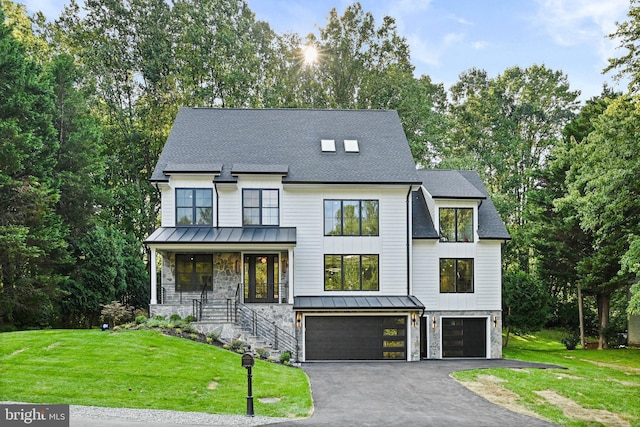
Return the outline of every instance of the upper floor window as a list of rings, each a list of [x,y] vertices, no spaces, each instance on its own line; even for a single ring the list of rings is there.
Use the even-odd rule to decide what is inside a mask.
[[[276,189],[243,189],[243,225],[279,225],[279,191]]]
[[[213,225],[213,198],[211,189],[180,188],[176,190],[176,225]]]
[[[325,270],[324,287],[325,291],[375,291],[379,290],[379,255],[325,255]]]
[[[473,259],[460,259],[444,258],[440,260],[440,293],[474,293],[473,275]]]
[[[439,211],[440,235],[440,241],[445,242],[474,242],[473,209],[469,208],[440,208]]]
[[[324,236],[377,236],[379,233],[379,202],[376,200],[324,200]]]

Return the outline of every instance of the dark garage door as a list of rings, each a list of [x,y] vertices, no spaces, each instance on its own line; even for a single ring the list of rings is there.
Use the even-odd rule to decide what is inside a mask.
[[[305,316],[305,360],[380,360],[389,359],[406,360],[406,317],[376,316]]]
[[[442,322],[443,328],[442,343],[443,357],[486,357],[486,318],[444,318]]]

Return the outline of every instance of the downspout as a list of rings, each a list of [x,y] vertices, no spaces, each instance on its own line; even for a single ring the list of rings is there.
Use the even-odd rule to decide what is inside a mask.
[[[219,228],[219,194],[217,188],[217,184],[214,179],[213,181],[215,194],[216,194],[216,228]]]
[[[412,191],[412,187],[410,184],[406,199],[406,234],[407,238],[406,249],[406,256],[407,278],[407,295],[410,295],[410,259],[411,255],[410,250],[410,241],[411,237],[410,232],[411,232],[410,227],[410,208],[409,210],[410,202],[410,198]]]

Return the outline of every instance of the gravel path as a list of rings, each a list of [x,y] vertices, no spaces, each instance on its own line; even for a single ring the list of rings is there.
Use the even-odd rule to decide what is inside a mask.
[[[141,409],[115,408],[70,405],[70,427],[83,427],[142,426],[210,426],[232,426],[251,427],[286,421],[291,422],[291,418],[276,418],[259,416],[249,417],[242,415],[223,415],[192,412],[183,412],[163,410]],[[18,403],[16,402],[0,402],[1,403]]]
[[[192,412],[182,412],[163,410],[111,408],[84,406],[72,406],[70,408],[70,417],[72,426],[81,424],[74,423],[74,419],[111,420],[119,420],[129,422],[138,422],[156,426],[165,424],[170,425],[196,425],[245,426],[250,427],[285,421],[290,421],[292,419],[264,417],[259,416],[251,417],[236,415],[223,415]]]

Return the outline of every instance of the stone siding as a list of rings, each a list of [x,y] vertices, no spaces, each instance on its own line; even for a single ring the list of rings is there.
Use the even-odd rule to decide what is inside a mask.
[[[453,317],[489,317],[489,339],[490,341],[489,358],[494,359],[502,358],[502,320],[500,311],[472,311],[428,311],[423,314],[426,319],[427,337],[427,358],[432,359],[436,359],[441,358],[441,330],[442,317],[448,318]],[[436,319],[436,325],[434,330],[432,324],[433,315]],[[495,315],[497,324],[494,328],[493,321]]]
[[[213,258],[213,290],[208,292],[208,299],[213,300],[225,300],[229,298],[234,298],[238,284],[242,282],[242,272],[237,270],[241,264],[241,254],[238,252],[231,252],[227,253],[215,253],[211,254]],[[200,299],[201,291],[181,292],[176,292],[175,288],[176,286],[175,280],[176,274],[175,253],[162,253],[162,268],[161,285],[162,289],[161,304],[191,304],[192,299]]]

